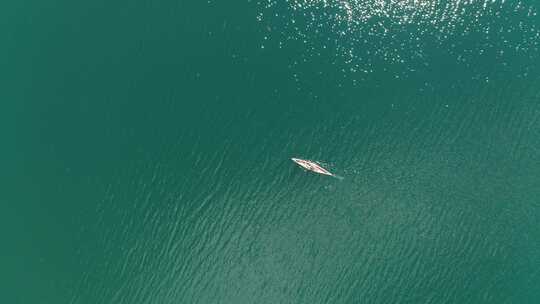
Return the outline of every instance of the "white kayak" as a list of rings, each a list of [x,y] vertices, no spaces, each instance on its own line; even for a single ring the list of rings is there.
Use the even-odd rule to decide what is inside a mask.
[[[293,161],[300,166],[307,170],[317,173],[330,176],[337,176],[322,167],[317,163],[309,160],[305,160],[296,158],[291,158],[292,162]]]

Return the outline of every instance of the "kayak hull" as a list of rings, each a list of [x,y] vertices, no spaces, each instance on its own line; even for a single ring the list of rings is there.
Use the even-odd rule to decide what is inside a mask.
[[[325,169],[317,163],[309,160],[307,160],[296,158],[291,158],[291,160],[303,168],[309,171],[311,171],[319,174],[331,176],[335,175]]]

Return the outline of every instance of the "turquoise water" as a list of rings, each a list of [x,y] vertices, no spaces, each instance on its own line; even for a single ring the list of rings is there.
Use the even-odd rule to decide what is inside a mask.
[[[99,0],[90,3],[21,1],[2,4],[1,95],[2,159],[0,219],[3,239],[0,282],[2,303],[533,303],[540,301],[540,24],[538,1],[378,1],[372,0],[270,1],[219,3],[215,1],[133,1],[122,5]],[[345,177],[342,181],[305,172],[289,160],[293,156],[321,161],[329,170]]]

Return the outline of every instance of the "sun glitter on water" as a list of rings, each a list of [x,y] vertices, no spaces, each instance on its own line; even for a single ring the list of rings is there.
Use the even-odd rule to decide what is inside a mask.
[[[430,58],[444,56],[449,56],[458,65],[474,68],[482,57],[491,56],[491,62],[495,61],[503,67],[513,58],[524,56],[530,58],[538,55],[539,51],[540,31],[538,27],[536,8],[521,1],[481,0],[450,1],[434,0],[294,0],[284,1],[268,0],[259,2],[260,7],[258,20],[268,28],[272,30],[266,43],[273,41],[281,48],[290,45],[303,45],[304,51],[298,58],[292,59],[292,65],[298,65],[315,57],[322,58],[343,69],[344,74],[368,74],[381,69],[384,71],[390,69],[399,78],[429,67]]]

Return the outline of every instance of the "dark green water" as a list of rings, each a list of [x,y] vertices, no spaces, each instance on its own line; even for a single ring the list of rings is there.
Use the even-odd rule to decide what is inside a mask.
[[[8,1],[0,5],[3,45],[0,49],[2,164],[0,200],[1,256],[0,303],[539,303],[540,294],[540,3],[532,0],[512,1],[421,1],[330,0],[326,1],[137,1],[125,2]],[[304,172],[288,159],[293,156],[323,161],[329,169],[346,178],[342,181]]]

